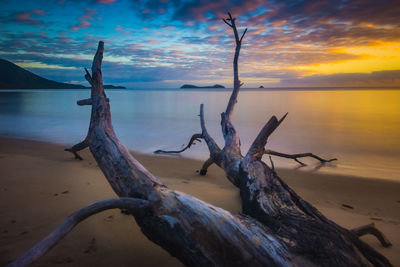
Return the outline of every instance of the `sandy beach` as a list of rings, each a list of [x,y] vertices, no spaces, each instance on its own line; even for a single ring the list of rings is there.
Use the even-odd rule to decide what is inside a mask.
[[[82,153],[83,161],[76,161],[71,154],[64,152],[62,146],[40,142],[4,138],[0,138],[0,266],[7,264],[49,233],[70,214],[87,205],[100,200],[116,197],[88,150]],[[400,266],[400,183],[380,179],[321,174],[283,169],[279,169],[277,173],[305,199],[313,204],[327,216],[344,227],[351,228],[374,222],[379,229],[383,231],[393,244],[391,248],[383,248],[377,240],[370,236],[362,237],[365,241],[386,256],[394,266]],[[63,240],[39,261],[34,266],[68,265],[73,266],[182,266],[179,261],[148,240],[140,231],[132,217],[124,215],[118,210],[110,210],[93,216],[80,224]],[[206,176],[199,176],[196,172],[203,162],[175,156],[142,155],[133,153],[138,160],[169,187],[189,194],[236,214],[241,210],[238,190],[232,186],[218,167],[212,166]]]

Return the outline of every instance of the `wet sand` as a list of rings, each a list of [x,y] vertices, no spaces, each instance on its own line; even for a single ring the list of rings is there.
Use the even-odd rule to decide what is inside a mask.
[[[82,154],[84,161],[75,161],[71,154],[63,151],[63,146],[39,142],[4,138],[0,139],[0,266],[8,263],[49,233],[71,213],[91,203],[116,196],[113,192],[87,149]],[[362,238],[390,259],[394,266],[400,266],[400,183],[379,179],[322,174],[283,169],[279,169],[278,174],[304,198],[312,203],[328,217],[345,227],[351,228],[373,222],[383,231],[393,244],[391,248],[382,248],[375,238],[368,236]],[[74,266],[181,266],[180,262],[148,240],[140,231],[132,217],[121,214],[119,210],[110,210],[91,217],[80,224],[64,239],[34,266],[46,266],[67,265]],[[196,172],[203,162],[174,156],[143,155],[134,153],[135,157],[147,168],[171,188],[185,192],[210,203],[235,213],[241,210],[238,190],[228,182],[221,170],[215,166],[210,167],[207,176],[199,176]]]

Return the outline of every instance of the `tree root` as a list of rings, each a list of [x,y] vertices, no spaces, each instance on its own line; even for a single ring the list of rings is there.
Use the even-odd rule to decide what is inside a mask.
[[[374,223],[372,223],[370,224],[365,225],[349,230],[358,236],[360,237],[361,236],[369,234],[374,235],[380,242],[383,247],[389,247],[393,245],[391,243],[387,238],[381,231],[376,228]]]

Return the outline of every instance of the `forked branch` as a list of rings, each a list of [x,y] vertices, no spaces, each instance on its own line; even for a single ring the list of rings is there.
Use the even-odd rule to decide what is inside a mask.
[[[232,28],[234,34],[236,47],[235,49],[235,53],[233,62],[234,78],[233,90],[226,109],[225,114],[227,121],[230,121],[234,106],[236,104],[239,91],[240,87],[243,85],[240,81],[239,78],[238,65],[238,61],[240,52],[242,41],[247,31],[247,27],[240,38],[236,27],[235,21],[236,19],[232,17],[231,13],[228,12],[228,14],[229,18],[223,20],[226,24]]]
[[[81,100],[77,101],[77,105],[81,106],[86,105],[93,105],[96,100],[94,99],[100,95],[104,96],[104,100],[108,103],[109,99],[105,97],[104,88],[103,89],[101,70],[101,65],[103,56],[104,46],[104,42],[100,41],[95,55],[93,61],[91,70],[92,74],[85,68],[85,77],[92,87],[91,92],[91,98]],[[94,125],[90,124],[87,136],[83,141],[69,148],[63,150],[73,153],[76,159],[83,160],[83,158],[77,153],[80,151],[88,147],[89,145],[89,134],[93,126]],[[97,113],[92,112],[92,116]]]
[[[183,149],[179,150],[165,151],[167,150],[157,150],[153,153],[159,154],[163,153],[164,154],[176,154],[181,153],[188,149],[193,145],[194,145],[196,141],[201,142],[200,138],[201,139],[204,139],[209,149],[210,153],[214,155],[215,154],[220,152],[221,150],[218,145],[215,141],[209,134],[206,127],[204,116],[204,106],[202,103],[200,106],[200,114],[199,114],[202,133],[201,134],[197,133],[193,135],[190,139],[188,143]]]
[[[8,265],[8,267],[15,267],[28,266],[45,254],[70,232],[78,223],[95,214],[105,210],[118,208],[127,210],[131,213],[136,214],[143,211],[144,208],[148,207],[148,201],[134,198],[121,198],[117,199],[110,199],[97,202],[82,209],[76,212],[70,216],[50,234],[20,257]]]
[[[276,129],[288,115],[288,113],[287,113],[279,120],[275,117],[277,116],[272,116],[269,121],[265,124],[252,144],[246,156],[257,159],[261,159],[264,153],[264,148],[266,145],[269,137]]]

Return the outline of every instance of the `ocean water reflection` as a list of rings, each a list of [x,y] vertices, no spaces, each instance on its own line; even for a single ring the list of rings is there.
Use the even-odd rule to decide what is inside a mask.
[[[316,161],[306,160],[310,165],[304,171],[319,171],[396,180],[400,180],[400,90],[323,90],[319,91],[279,90],[272,91],[252,90],[243,90],[240,94],[238,103],[234,112],[233,121],[241,137],[243,155],[266,120],[274,114],[280,117],[289,111],[289,116],[270,138],[267,146],[272,149],[287,153],[313,152],[325,157],[338,157],[339,161],[320,168]],[[202,102],[205,106],[205,116],[209,131],[221,145],[223,140],[221,135],[219,122],[220,114],[224,109],[230,94],[228,90],[219,91],[213,90],[114,90],[107,93],[110,99],[114,127],[121,141],[131,149],[146,153],[150,153],[157,149],[175,149],[181,147],[193,133],[199,132],[199,107]],[[90,107],[80,107],[75,104],[78,99],[88,98],[88,90],[21,90],[21,91],[0,91],[0,135],[66,144],[72,144],[81,140],[86,134],[90,113]],[[198,144],[181,156],[206,159],[208,154],[204,144]],[[295,162],[285,159],[274,158],[275,166],[293,168],[299,167]]]

